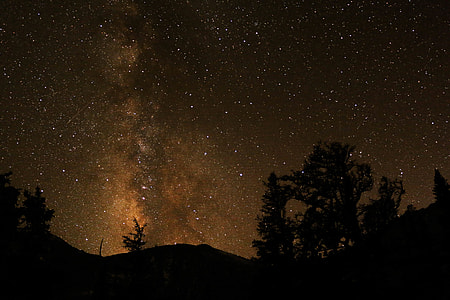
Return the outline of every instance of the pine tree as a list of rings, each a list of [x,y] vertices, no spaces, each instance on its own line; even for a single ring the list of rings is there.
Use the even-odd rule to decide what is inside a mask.
[[[34,195],[27,191],[24,192],[25,199],[23,203],[23,210],[22,208],[25,224],[25,230],[32,233],[37,234],[44,234],[49,232],[50,227],[49,223],[54,216],[54,209],[48,209],[46,205],[46,199],[42,195],[42,190],[38,187],[36,187]]]
[[[145,237],[144,230],[147,224],[145,224],[141,226],[138,222],[136,218],[133,219],[134,225],[134,232],[131,232],[127,235],[122,236],[123,238],[123,247],[127,249],[130,252],[140,251],[146,243],[143,239]]]
[[[296,199],[305,204],[307,208],[304,214],[300,216],[300,223],[298,227],[297,236],[300,251],[299,255],[307,258],[319,256],[340,250],[360,241],[362,236],[358,218],[358,204],[364,192],[371,190],[373,183],[370,165],[356,162],[353,154],[355,147],[337,142],[329,143],[319,142],[314,148],[312,153],[306,159],[302,170],[293,172],[291,176],[285,176],[286,180],[290,181],[295,194]]]
[[[397,179],[395,180],[391,180],[386,177],[382,177],[378,191],[378,200],[371,200],[370,204],[363,207],[363,216],[362,225],[367,235],[368,234],[372,234],[378,232],[386,227],[391,222],[398,217],[398,209],[400,205],[402,196],[405,192],[402,181]]]
[[[257,255],[264,261],[270,264],[278,264],[292,260],[294,255],[293,246],[294,237],[291,222],[286,215],[286,204],[290,197],[290,191],[289,187],[280,185],[280,179],[273,173],[271,173],[267,182],[264,183],[267,189],[262,199],[264,204],[261,210],[262,214],[257,217],[258,222],[257,231],[262,239],[253,241],[253,246],[257,248]]]
[[[440,173],[438,169],[435,169],[434,182],[433,193],[435,197],[437,203],[448,205],[450,205],[450,187],[447,181]]]
[[[20,194],[20,190],[15,188],[11,185],[10,178],[8,178],[12,175],[12,171],[4,174],[0,174],[0,235],[3,237],[10,238],[17,232],[17,228],[19,223],[20,214],[20,210],[18,207],[18,198]]]

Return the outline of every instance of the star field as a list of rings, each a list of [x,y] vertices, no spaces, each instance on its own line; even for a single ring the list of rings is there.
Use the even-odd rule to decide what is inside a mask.
[[[0,172],[13,171],[13,185],[30,189],[39,184],[56,214],[51,230],[73,245],[96,254],[102,238],[104,255],[122,252],[120,237],[131,229],[133,216],[147,225],[148,245],[176,243],[203,243],[244,256],[254,255],[251,242],[256,236],[256,217],[261,206],[262,183],[273,170],[280,175],[300,167],[317,140],[340,141],[356,145],[359,161],[372,164],[376,177],[403,178],[406,191],[404,205],[426,206],[433,200],[431,192],[434,168],[439,168],[445,177],[450,177],[448,132],[450,116],[449,77],[450,10],[447,1],[228,1],[99,1],[51,2],[3,1],[0,16]]]

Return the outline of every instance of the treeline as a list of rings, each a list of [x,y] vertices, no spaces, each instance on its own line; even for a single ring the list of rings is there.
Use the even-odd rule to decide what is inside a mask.
[[[257,231],[261,239],[252,241],[260,260],[268,264],[277,265],[298,261],[313,260],[328,257],[358,244],[383,230],[399,217],[399,207],[405,191],[401,179],[391,179],[383,176],[378,184],[378,195],[367,204],[360,203],[363,194],[372,190],[375,184],[371,167],[367,164],[358,162],[354,154],[355,146],[334,142],[330,143],[318,142],[304,162],[303,169],[281,176],[272,173],[265,184],[266,191],[262,198],[263,205],[258,220]],[[450,205],[450,186],[439,171],[435,170],[434,186],[433,191],[438,204]],[[287,204],[291,201],[299,201],[302,205],[301,211],[287,213]],[[410,204],[407,211],[416,209]]]
[[[4,174],[0,174],[0,235],[8,240],[12,239],[16,236],[18,232],[26,232],[35,235],[40,235],[48,233],[50,229],[50,222],[54,215],[54,210],[47,207],[45,197],[42,196],[42,190],[36,186],[34,193],[26,190],[23,191],[12,186],[10,178],[12,171]],[[23,194],[23,199],[20,198]]]
[[[293,170],[290,174],[279,176],[272,172],[265,183],[266,191],[261,199],[263,203],[260,214],[257,218],[258,222],[257,229],[260,239],[253,241],[253,245],[257,250],[257,257],[265,263],[272,265],[280,265],[297,261],[313,260],[328,257],[357,245],[387,228],[391,223],[399,217],[399,209],[404,193],[403,182],[397,178],[393,179],[383,176],[376,185],[370,165],[358,162],[354,156],[355,147],[347,144],[320,142],[313,146],[313,151],[308,155],[301,170]],[[0,234],[7,240],[13,239],[17,234],[23,232],[38,235],[49,233],[51,221],[55,212],[47,207],[41,188],[36,187],[34,192],[19,189],[12,186],[10,178],[13,173],[0,174]],[[146,224],[140,225],[135,217],[133,230],[122,238],[124,248],[131,252],[142,250],[146,244],[144,231]],[[446,180],[436,169],[433,192],[437,203],[450,208],[450,187]],[[361,203],[362,195],[372,190],[377,184],[377,197],[364,204]],[[287,206],[290,201],[295,201],[301,204],[301,208],[298,212],[287,211]],[[414,206],[408,205],[407,212],[415,210]]]
[[[0,235],[8,241],[14,239],[18,233],[29,233],[35,236],[43,235],[50,232],[50,222],[53,218],[55,213],[54,209],[49,209],[46,204],[46,198],[42,196],[43,191],[38,187],[36,187],[34,193],[26,190],[23,191],[11,185],[11,178],[12,172],[0,174]],[[135,217],[133,231],[128,234],[123,236],[123,247],[130,252],[141,251],[146,243],[144,240],[145,235],[144,230],[147,224],[140,225]]]

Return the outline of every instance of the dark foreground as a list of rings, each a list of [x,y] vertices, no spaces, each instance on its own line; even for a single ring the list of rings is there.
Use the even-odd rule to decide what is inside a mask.
[[[88,254],[72,247],[61,239],[52,235],[38,237],[20,234],[13,241],[1,242],[1,260],[0,297],[11,295],[10,299],[113,299],[278,299],[286,298],[297,299],[450,299],[450,216],[447,209],[434,204],[427,208],[406,214],[399,219],[385,232],[357,248],[325,261],[294,264],[284,268],[271,268],[250,260],[215,249],[207,245],[180,245],[156,247],[138,252],[104,257]]]

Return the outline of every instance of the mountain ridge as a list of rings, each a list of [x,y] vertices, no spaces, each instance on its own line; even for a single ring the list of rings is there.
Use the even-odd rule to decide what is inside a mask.
[[[14,241],[1,244],[1,262],[7,271],[0,280],[2,288],[19,291],[16,299],[27,299],[38,294],[51,299],[114,299],[134,297],[146,295],[153,299],[227,299],[231,297],[238,299],[250,299],[253,293],[258,293],[258,286],[261,279],[260,272],[261,268],[256,262],[212,247],[206,244],[196,245],[184,244],[157,246],[130,253],[122,253],[104,257],[87,253],[72,246],[57,236],[50,234],[35,236],[27,234],[18,234]],[[29,290],[20,289],[23,284],[33,287]]]

